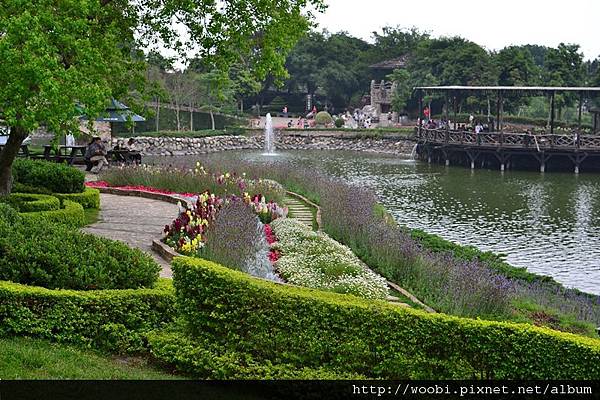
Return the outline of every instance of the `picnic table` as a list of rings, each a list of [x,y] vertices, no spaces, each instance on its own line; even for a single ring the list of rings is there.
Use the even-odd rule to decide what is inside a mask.
[[[17,155],[17,156],[22,157],[26,157],[28,158],[30,154],[29,153],[28,145],[26,144],[22,144]],[[0,152],[4,149],[5,145],[0,145]]]
[[[48,161],[52,161],[61,162],[65,161],[71,166],[75,161],[84,162],[85,158],[86,146],[71,146],[59,145],[61,146],[44,145],[44,158]]]

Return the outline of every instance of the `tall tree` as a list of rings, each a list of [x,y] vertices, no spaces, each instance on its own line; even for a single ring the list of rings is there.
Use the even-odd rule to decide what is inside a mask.
[[[233,83],[226,72],[218,70],[214,70],[206,73],[200,74],[197,76],[199,103],[202,104],[201,109],[209,112],[211,120],[212,131],[216,129],[214,113],[219,111],[226,105],[234,99],[234,90]]]
[[[502,86],[533,86],[539,83],[538,80],[540,68],[536,66],[533,57],[527,48],[520,46],[508,46],[492,56],[498,73],[498,84]],[[516,111],[519,107],[528,103],[528,98],[517,94],[515,95],[505,94],[505,100],[504,107],[507,111],[512,112]]]
[[[236,60],[237,53],[253,54],[249,61],[253,71],[261,78],[270,73],[285,76],[284,64],[286,55],[300,36],[309,28],[312,14],[305,11],[307,6],[313,6],[319,11],[323,9],[322,0],[189,0],[184,2],[177,0],[3,0],[0,11],[0,110],[11,131],[7,144],[0,154],[0,195],[10,193],[12,181],[11,165],[21,144],[28,134],[42,124],[54,132],[78,131],[74,104],[79,103],[91,119],[102,112],[107,100],[127,92],[133,81],[140,85],[144,75],[144,66],[139,56],[133,57],[134,50],[159,42],[178,51],[183,57],[195,48],[201,57],[211,59],[214,64],[224,69]],[[180,36],[178,31],[183,25],[188,35]]]
[[[549,49],[546,54],[545,65],[545,79],[549,86],[583,86],[585,79],[585,72],[583,64],[583,55],[580,51],[580,46],[575,44],[568,44],[560,43],[558,47]],[[555,96],[555,103],[558,109],[558,118],[562,118],[562,111],[565,106],[571,106],[575,103],[577,96],[573,94],[561,94]]]

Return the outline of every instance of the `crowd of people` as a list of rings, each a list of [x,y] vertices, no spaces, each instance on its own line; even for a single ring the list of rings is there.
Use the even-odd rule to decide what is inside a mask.
[[[417,119],[417,126],[428,129],[450,129],[458,131],[471,131],[477,134],[485,132],[490,132],[490,124],[485,124],[480,121],[475,119],[472,114],[469,117],[469,123],[463,123],[453,122],[444,118],[437,120],[430,118],[426,117]]]

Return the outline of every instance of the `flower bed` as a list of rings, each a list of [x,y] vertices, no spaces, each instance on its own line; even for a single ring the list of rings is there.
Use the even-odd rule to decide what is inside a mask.
[[[388,293],[385,279],[367,269],[353,253],[350,249],[342,245],[321,232],[314,232],[303,224],[293,219],[280,219],[272,222],[271,227],[276,235],[278,241],[272,244],[273,250],[280,252],[280,257],[275,257],[275,264],[280,275],[290,283],[302,286],[341,293],[352,294],[360,297],[372,299],[385,299]]]
[[[253,210],[263,223],[268,223],[278,218],[287,216],[287,209],[281,207],[273,202],[266,202],[265,196],[259,195],[251,196],[245,192],[242,198],[235,196],[229,196],[222,198],[208,191],[206,191],[197,196],[196,204],[192,208],[184,207],[178,216],[171,225],[165,226],[164,232],[166,233],[165,242],[182,254],[200,256],[206,241],[206,233],[209,227],[215,220],[217,214],[223,206],[232,202],[237,202],[242,201],[246,204]]]
[[[168,190],[155,188],[141,185],[110,186],[107,181],[93,181],[89,182],[86,182],[85,185],[90,188],[113,188],[122,190],[137,191],[162,194],[169,195],[178,195],[193,198],[197,196],[197,194],[191,193],[180,193]]]

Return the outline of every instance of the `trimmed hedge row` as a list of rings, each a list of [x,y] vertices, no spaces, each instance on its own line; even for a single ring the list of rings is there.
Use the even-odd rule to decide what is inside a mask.
[[[295,365],[299,367],[341,370],[376,378],[468,378],[472,377],[504,379],[597,379],[600,374],[600,340],[583,337],[528,325],[467,319],[400,308],[382,301],[366,301],[347,296],[301,288],[284,286],[256,279],[205,260],[177,257],[173,263],[178,307],[192,336],[208,338],[224,348],[252,354],[255,359]]]
[[[33,212],[52,211],[60,209],[60,203],[59,199],[50,195],[21,193],[11,193],[8,197],[2,198],[0,200],[13,206],[20,212]]]
[[[169,329],[171,330],[155,331],[148,334],[148,340],[153,356],[160,360],[174,366],[181,371],[185,371],[199,378],[214,379],[254,379],[267,380],[276,379],[315,380],[365,379],[365,377],[357,374],[330,370],[322,367],[313,368],[299,367],[293,364],[274,364],[270,362],[256,362],[250,354],[227,349],[214,344],[211,340],[199,340],[190,336],[179,330]]]
[[[0,280],[0,335],[24,335],[44,338],[62,342],[72,342],[119,352],[143,350],[146,346],[145,333],[155,329],[160,329],[172,322],[175,314],[175,300],[171,280],[163,279],[152,289],[83,291],[61,290],[54,290],[17,284]]]
[[[159,275],[160,267],[152,258],[138,249],[133,249],[120,242],[87,234],[60,224],[40,224],[25,220],[12,224],[0,220],[0,279],[26,284],[54,288],[84,290],[109,289],[126,289],[146,287],[152,287]]]
[[[70,227],[77,228],[85,226],[85,217],[84,208],[79,204],[75,202],[64,199],[63,204],[64,208],[58,210],[35,212],[20,213],[20,216],[26,221],[33,223],[37,223],[42,225],[48,223],[59,223]]]
[[[66,200],[78,203],[83,206],[84,209],[98,209],[100,206],[100,193],[98,189],[90,188],[85,188],[84,192],[80,193],[57,193],[51,194],[55,197],[59,199],[62,203]]]
[[[85,174],[81,171],[73,167],[59,163],[26,159],[16,159],[13,163],[12,168],[13,176],[15,181],[30,187],[40,187],[45,188],[57,193],[81,193],[84,189],[84,184]]]

